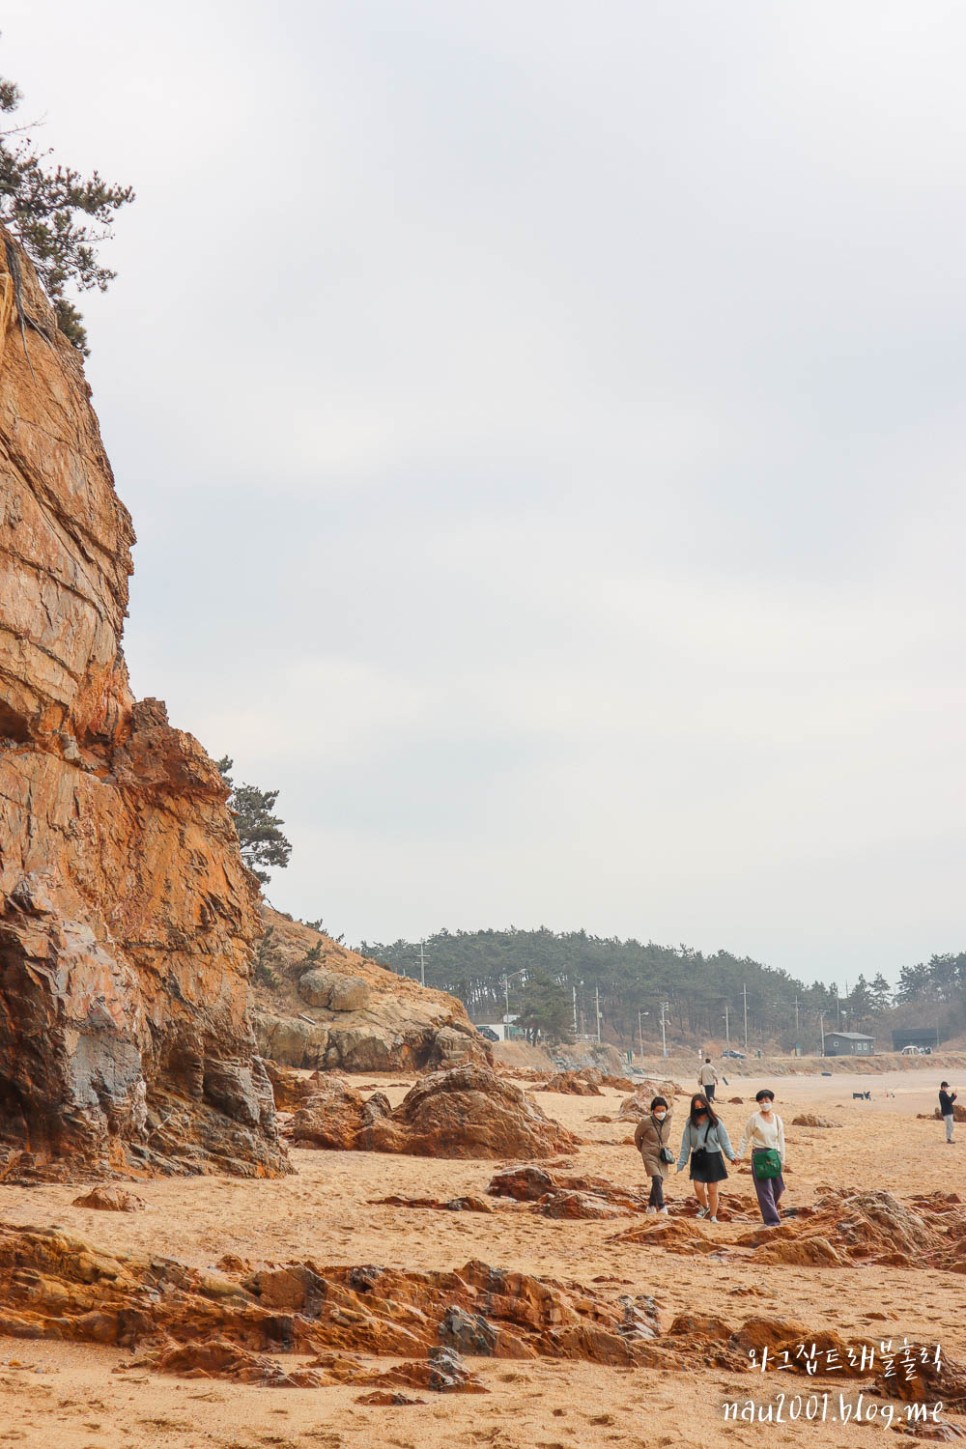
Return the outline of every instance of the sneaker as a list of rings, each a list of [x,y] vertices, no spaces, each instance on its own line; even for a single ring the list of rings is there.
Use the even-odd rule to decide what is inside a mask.
[[[699,1207],[696,1215],[698,1219],[703,1219],[708,1215],[709,1209],[706,1207]]]
[[[669,1215],[669,1211],[667,1206],[662,1206],[658,1211],[659,1215]]]
[[[709,1222],[714,1224],[718,1224],[719,1220],[716,1216],[709,1216]]]
[[[646,1215],[652,1215],[656,1214],[658,1210],[655,1206],[650,1205],[646,1207],[645,1212]]]

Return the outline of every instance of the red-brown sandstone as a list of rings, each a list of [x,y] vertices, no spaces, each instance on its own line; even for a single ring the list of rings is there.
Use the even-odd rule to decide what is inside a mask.
[[[255,1049],[249,977],[253,942],[260,931],[257,883],[242,863],[221,776],[196,739],[170,725],[161,702],[133,700],[121,647],[134,535],[129,515],[117,496],[78,354],[51,324],[49,340],[33,330],[8,342],[0,366],[0,919],[0,1162],[9,1178],[88,1173],[222,1170],[246,1174],[284,1171],[271,1089]],[[23,256],[25,308],[42,323],[52,324],[52,312]]]
[[[579,1145],[579,1139],[551,1119],[521,1089],[484,1066],[471,1064],[428,1075],[416,1084],[395,1110],[381,1092],[365,1099],[340,1079],[317,1078],[317,1090],[296,1112],[291,1125],[291,1140],[295,1146],[396,1153],[443,1158],[548,1158]]]

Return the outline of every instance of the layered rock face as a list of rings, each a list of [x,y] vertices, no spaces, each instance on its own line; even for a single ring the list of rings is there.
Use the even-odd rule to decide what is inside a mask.
[[[134,536],[129,515],[117,498],[78,354],[56,331],[50,309],[24,258],[24,307],[50,334],[28,330],[25,344],[15,314],[7,320],[0,371],[0,1162],[7,1170],[59,1175],[86,1169],[278,1172],[286,1166],[277,1136],[271,1088],[255,1050],[250,1010],[250,959],[259,928],[257,884],[242,865],[221,777],[196,740],[170,726],[162,703],[133,700],[120,644]]]
[[[461,1003],[446,993],[422,988],[416,981],[395,974],[311,928],[263,907],[265,934],[260,952],[263,964],[258,974],[256,1027],[261,1054],[283,1065],[355,1072],[436,1070],[474,1061],[481,1064],[491,1060],[488,1045],[471,1024]]]

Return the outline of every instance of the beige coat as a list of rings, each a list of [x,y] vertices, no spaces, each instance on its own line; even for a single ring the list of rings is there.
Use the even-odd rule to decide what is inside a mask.
[[[666,1178],[673,1162],[669,1164],[660,1161],[659,1153],[662,1146],[668,1147],[672,1114],[670,1110],[663,1121],[659,1124],[650,1113],[640,1119],[635,1130],[634,1142],[641,1154],[645,1172],[648,1176]]]

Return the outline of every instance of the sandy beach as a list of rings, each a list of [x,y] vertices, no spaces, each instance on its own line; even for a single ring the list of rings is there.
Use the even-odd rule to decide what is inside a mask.
[[[836,1330],[846,1342],[870,1339],[940,1343],[947,1357],[966,1361],[966,1278],[919,1267],[868,1265],[828,1268],[756,1263],[754,1251],[736,1245],[758,1221],[747,1167],[733,1168],[722,1200],[731,1220],[702,1230],[716,1239],[711,1255],[674,1252],[643,1243],[615,1243],[627,1221],[557,1221],[538,1216],[524,1203],[500,1201],[491,1215],[378,1205],[382,1196],[449,1198],[484,1192],[499,1163],[295,1150],[295,1175],[271,1182],[204,1178],[150,1180],[136,1186],[149,1208],[133,1215],[71,1207],[76,1187],[0,1187],[0,1218],[14,1224],[60,1227],[114,1253],[150,1253],[206,1268],[228,1253],[256,1264],[309,1258],[328,1265],[376,1264],[422,1270],[453,1269],[473,1259],[607,1292],[653,1295],[663,1331],[678,1314],[713,1314],[737,1325],[753,1313]],[[125,1366],[133,1357],[112,1349],[5,1338],[0,1341],[0,1387],[4,1408],[0,1443],[108,1449],[124,1446],[361,1446],[446,1449],[455,1444],[530,1447],[755,1444],[763,1427],[723,1419],[726,1401],[769,1400],[779,1391],[868,1397],[868,1382],[786,1379],[705,1369],[661,1374],[571,1362],[471,1360],[487,1395],[422,1395],[425,1404],[379,1407],[360,1405],[358,1388],[269,1389],[212,1380],[184,1380]],[[915,1194],[955,1191],[962,1182],[961,1147],[945,1145],[941,1123],[917,1118],[935,1105],[936,1069],[927,1063],[914,1072],[786,1078],[775,1085],[788,1139],[787,1206],[808,1207],[830,1188],[889,1189],[904,1204]],[[623,1094],[608,1089],[602,1098],[536,1093],[542,1108],[588,1141],[566,1159],[572,1170],[632,1189],[641,1187],[641,1171],[627,1124],[588,1120],[617,1113]],[[772,1442],[826,1446],[874,1443],[883,1425],[816,1421],[768,1425]],[[735,1144],[761,1078],[745,1077],[724,1088],[720,1107]],[[673,1217],[694,1211],[686,1175],[672,1175],[667,1189]],[[790,1125],[799,1108],[825,1116],[838,1126],[812,1129]],[[372,1079],[357,1084],[399,1101],[407,1088]],[[852,1100],[852,1091],[872,1090],[872,1101]],[[674,1108],[682,1123],[684,1098]]]

